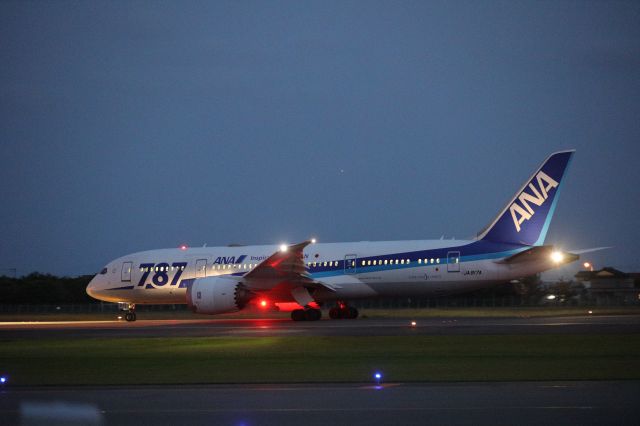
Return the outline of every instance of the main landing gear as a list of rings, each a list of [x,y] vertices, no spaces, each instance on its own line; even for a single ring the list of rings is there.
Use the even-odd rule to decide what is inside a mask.
[[[131,322],[136,321],[135,304],[131,303],[123,302],[119,302],[118,305],[119,310],[124,311],[125,313],[125,319],[127,322]]]
[[[359,313],[357,309],[351,306],[349,306],[343,302],[339,302],[338,305],[330,309],[329,313],[330,319],[355,319],[358,317]]]
[[[309,308],[303,309],[296,309],[291,312],[291,316],[292,320],[297,321],[316,321],[321,319],[321,312],[319,309]]]

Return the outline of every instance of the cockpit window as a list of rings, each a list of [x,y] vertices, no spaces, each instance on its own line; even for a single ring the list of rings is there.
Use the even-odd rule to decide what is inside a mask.
[[[108,269],[106,267],[102,269],[100,273],[102,275],[107,274]]]

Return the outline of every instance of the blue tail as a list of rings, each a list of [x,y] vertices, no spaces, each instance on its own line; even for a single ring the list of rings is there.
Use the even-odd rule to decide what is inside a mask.
[[[531,245],[542,245],[544,241],[558,200],[563,178],[575,150],[568,150],[551,154],[516,194],[489,226],[478,234],[478,239],[504,243]]]

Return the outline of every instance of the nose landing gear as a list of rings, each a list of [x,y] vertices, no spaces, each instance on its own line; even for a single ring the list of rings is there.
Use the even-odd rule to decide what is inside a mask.
[[[125,312],[125,319],[127,322],[131,322],[136,321],[135,304],[126,302],[119,302],[118,305],[119,310]]]

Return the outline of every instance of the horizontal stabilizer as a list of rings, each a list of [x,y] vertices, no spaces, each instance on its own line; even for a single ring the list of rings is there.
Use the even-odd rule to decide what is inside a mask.
[[[612,247],[596,247],[598,248],[593,248],[574,250],[570,250],[571,253],[577,254],[581,254],[593,252],[602,250],[614,248]]]
[[[500,260],[499,263],[518,263],[523,262],[534,261],[539,260],[545,258],[549,258],[554,248],[553,246],[535,246],[528,249],[515,254],[506,258]]]

